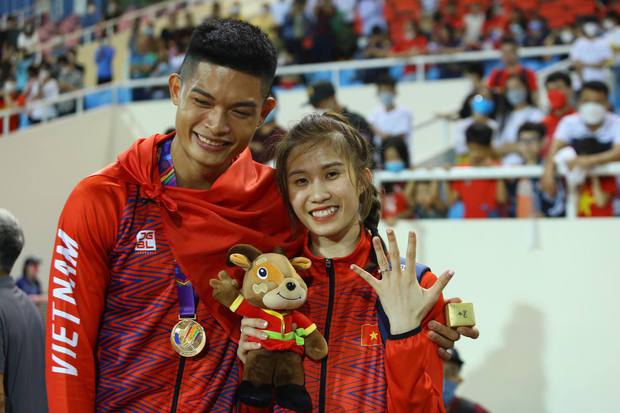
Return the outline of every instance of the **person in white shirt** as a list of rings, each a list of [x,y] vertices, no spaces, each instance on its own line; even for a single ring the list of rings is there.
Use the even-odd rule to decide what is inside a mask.
[[[615,12],[609,12],[603,21],[603,27],[605,30],[604,39],[607,43],[613,55],[613,73],[615,81],[616,89],[619,84],[620,86],[620,15]],[[620,108],[620,93],[616,90],[612,90],[612,100],[615,108]]]
[[[410,164],[413,164],[413,146],[412,141],[413,115],[411,111],[405,108],[396,106],[396,81],[389,76],[385,75],[380,77],[376,82],[377,90],[377,95],[382,104],[370,114],[369,120],[375,135],[374,142],[376,147],[382,147],[382,143],[389,138],[399,137],[404,140],[408,148]]]
[[[59,96],[60,90],[57,80],[52,77],[48,66],[42,65],[39,71],[38,78],[39,87],[37,89],[36,93],[31,96],[32,100],[52,99]],[[38,123],[44,120],[48,120],[57,116],[57,111],[54,104],[46,104],[34,102],[30,113],[29,120],[32,123]]]
[[[593,81],[609,82],[609,73],[608,66],[613,58],[613,54],[607,39],[603,37],[599,37],[600,28],[597,21],[588,19],[584,23],[581,28],[583,35],[576,40],[571,49],[570,54],[571,59],[582,83]]]
[[[561,120],[555,132],[549,153],[545,162],[545,170],[541,182],[541,187],[547,194],[555,195],[555,165],[553,161],[553,155],[561,149],[576,140],[594,137],[601,143],[610,145],[610,150],[592,155],[582,155],[569,162],[569,168],[579,167],[586,170],[599,165],[620,160],[620,116],[609,112],[609,89],[605,83],[598,81],[586,82],[579,93],[578,108],[578,113],[566,116]]]
[[[516,144],[518,135],[518,131],[521,125],[527,122],[539,123],[545,118],[545,113],[533,104],[531,92],[524,77],[517,74],[509,77],[506,84],[505,98],[511,109],[507,114],[501,130],[500,137],[494,144],[497,152],[502,155],[516,152],[517,148]]]
[[[465,30],[463,38],[463,41],[466,46],[477,47],[480,45],[482,32],[486,18],[486,16],[479,3],[471,3],[469,6],[469,11],[464,17]]]

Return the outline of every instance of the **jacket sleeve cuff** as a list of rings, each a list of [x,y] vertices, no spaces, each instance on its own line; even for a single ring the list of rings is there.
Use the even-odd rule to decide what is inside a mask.
[[[421,326],[418,326],[418,327],[414,329],[404,333],[394,335],[390,333],[388,334],[387,339],[390,340],[399,340],[404,339],[415,336],[416,335],[422,331],[422,330]]]

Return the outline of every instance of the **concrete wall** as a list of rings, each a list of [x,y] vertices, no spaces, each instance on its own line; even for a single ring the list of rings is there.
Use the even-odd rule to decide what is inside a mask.
[[[457,393],[481,402],[493,412],[528,412],[553,413],[586,411],[595,412],[614,411],[618,403],[617,374],[620,368],[620,360],[615,354],[620,334],[614,326],[620,285],[620,256],[616,253],[620,231],[620,219],[542,220],[401,221],[395,229],[403,252],[408,229],[417,231],[419,241],[418,260],[430,266],[438,275],[448,268],[457,272],[446,290],[446,297],[460,297],[475,304],[476,319],[482,334],[477,341],[462,339],[457,345],[465,362],[463,373],[465,381]]]

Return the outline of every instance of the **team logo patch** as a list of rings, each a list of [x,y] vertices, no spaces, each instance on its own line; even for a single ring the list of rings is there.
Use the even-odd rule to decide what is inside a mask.
[[[155,230],[142,230],[137,233],[135,251],[156,251],[156,245]]]
[[[381,345],[381,336],[379,330],[378,325],[365,324],[361,326],[361,346],[376,346]]]

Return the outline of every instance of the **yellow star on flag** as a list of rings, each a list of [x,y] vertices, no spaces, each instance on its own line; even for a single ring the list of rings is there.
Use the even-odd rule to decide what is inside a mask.
[[[585,216],[592,216],[592,212],[591,207],[595,204],[596,200],[590,192],[586,190],[582,192],[579,198],[579,212]]]
[[[371,340],[377,340],[378,338],[378,334],[375,332],[371,332],[370,334]]]

